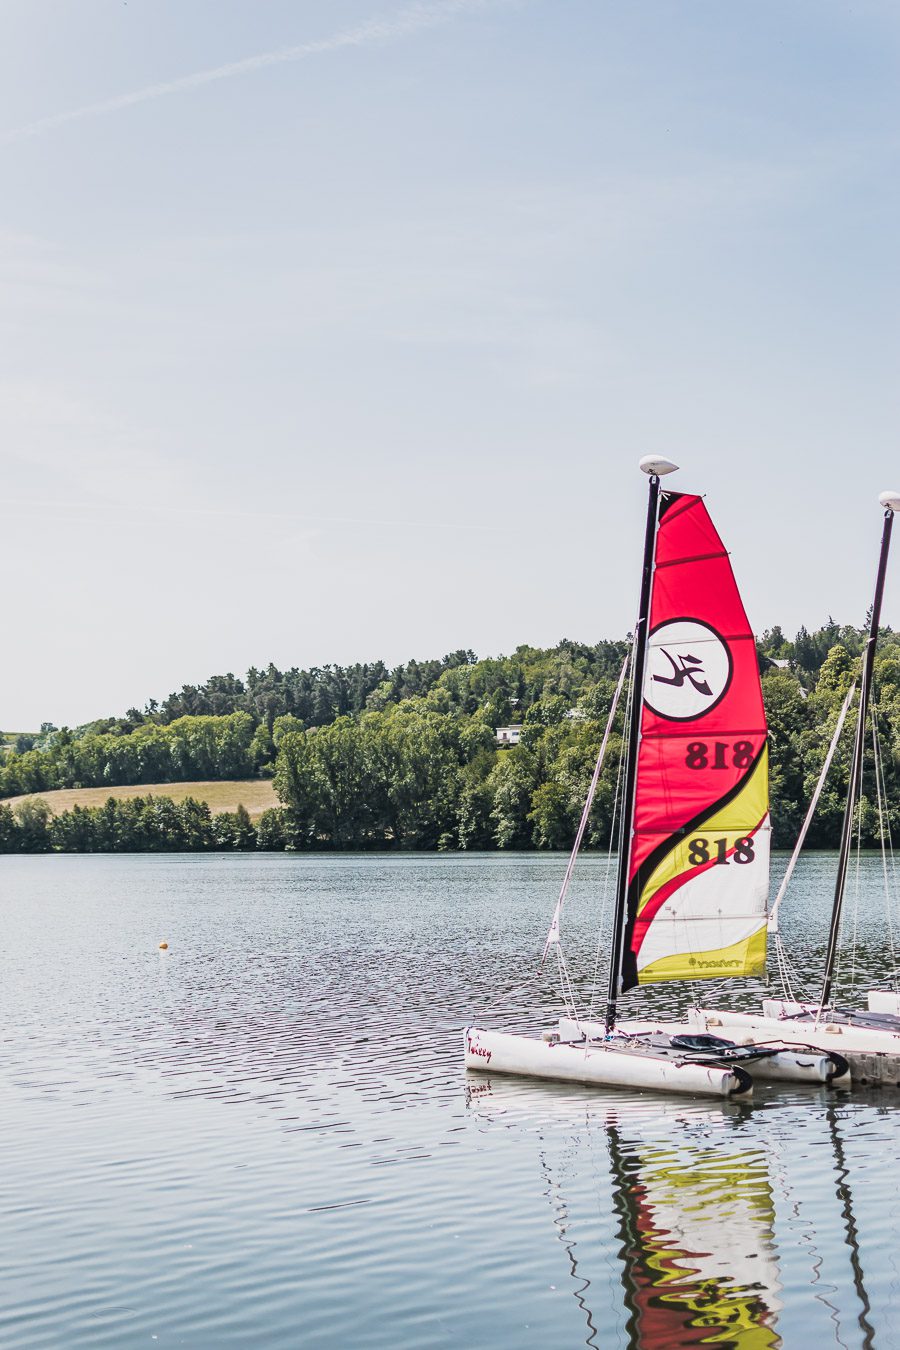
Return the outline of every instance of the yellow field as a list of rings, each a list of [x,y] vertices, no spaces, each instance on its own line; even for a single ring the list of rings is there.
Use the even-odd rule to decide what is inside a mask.
[[[239,804],[243,804],[252,818],[260,816],[265,809],[279,805],[271,780],[234,780],[230,781],[203,781],[57,790],[2,799],[11,805],[39,797],[47,803],[53,814],[57,815],[75,806],[92,807],[103,805],[109,797],[124,799],[139,796],[167,796],[177,803],[188,797],[207,803],[213,814],[235,810]]]

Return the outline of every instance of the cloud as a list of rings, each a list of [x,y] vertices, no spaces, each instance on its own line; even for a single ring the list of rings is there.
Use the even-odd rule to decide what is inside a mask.
[[[495,4],[499,0],[435,0],[435,3],[415,3],[386,18],[373,18],[319,40],[288,46],[155,84],[101,101],[45,117],[19,127],[0,132],[0,144],[8,144],[83,119],[102,116],[173,94],[192,90],[220,81],[248,74],[273,66],[295,62],[349,48],[357,48],[395,41],[449,22],[459,14],[480,10]]]

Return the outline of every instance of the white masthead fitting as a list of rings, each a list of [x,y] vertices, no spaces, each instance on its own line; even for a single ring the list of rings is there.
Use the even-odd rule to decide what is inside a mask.
[[[648,475],[662,476],[677,470],[679,466],[665,458],[654,456],[647,456],[640,459],[639,466],[641,471]],[[897,502],[900,503],[900,497]]]
[[[884,491],[879,496],[879,502],[885,509],[889,509],[895,512],[900,511],[900,493],[892,491]]]

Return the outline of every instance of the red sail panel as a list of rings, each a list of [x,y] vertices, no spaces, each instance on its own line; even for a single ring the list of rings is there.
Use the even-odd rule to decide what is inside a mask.
[[[727,554],[700,496],[663,492],[657,532],[629,864],[628,915],[623,966],[623,986],[666,979],[716,978],[753,973],[765,964],[765,905],[768,897],[768,785],[765,720],[755,644]]]

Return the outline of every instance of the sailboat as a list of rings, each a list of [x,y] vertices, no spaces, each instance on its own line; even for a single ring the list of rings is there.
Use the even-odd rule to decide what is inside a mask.
[[[701,1034],[711,1031],[749,1043],[780,1037],[785,1044],[795,1038],[826,1051],[839,1053],[848,1061],[853,1082],[900,1086],[900,995],[889,991],[870,991],[867,1010],[859,1011],[837,1007],[832,1000],[855,811],[861,788],[868,711],[871,699],[874,664],[894,516],[900,511],[900,492],[880,493],[879,502],[883,510],[883,527],[869,631],[863,655],[855,731],[821,994],[816,1002],[804,1002],[791,997],[785,987],[783,997],[764,1000],[761,1013],[739,1013],[702,1007],[692,1010],[689,1022]],[[812,801],[769,924],[777,935],[777,913],[818,799],[853,692],[852,688],[846,700]]]
[[[767,1076],[824,1082],[847,1070],[842,1061],[822,1053],[772,1047],[743,1047],[703,1030],[617,1026],[617,1006],[621,994],[640,984],[753,975],[765,969],[769,842],[767,734],[755,645],[726,552],[700,496],[661,490],[661,479],[678,467],[670,461],[649,456],[639,464],[650,480],[639,607],[632,648],[630,700],[605,1021],[578,1018],[571,997],[571,1013],[539,1038],[473,1027],[464,1029],[467,1068],[588,1083],[729,1096],[745,1095],[753,1089],[748,1067]],[[623,666],[569,865],[543,953],[556,949],[564,988],[572,989],[559,938],[562,907],[596,787],[626,671]]]

